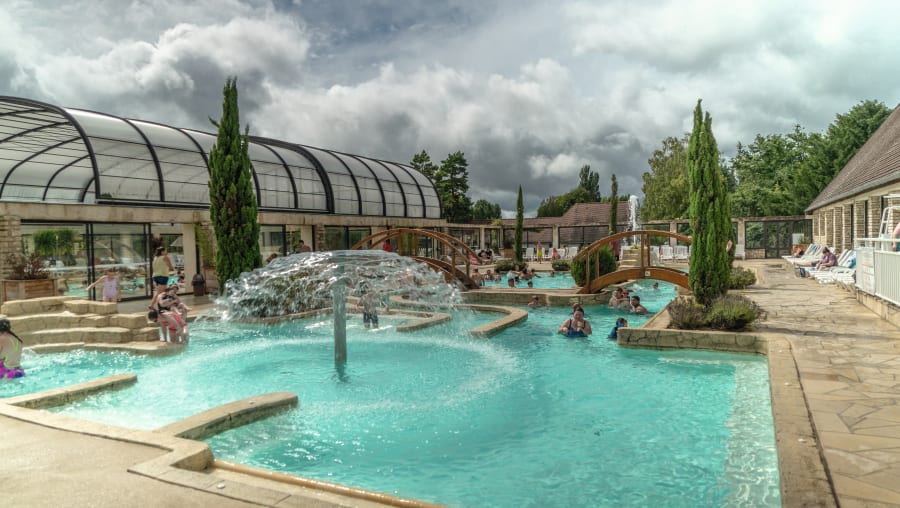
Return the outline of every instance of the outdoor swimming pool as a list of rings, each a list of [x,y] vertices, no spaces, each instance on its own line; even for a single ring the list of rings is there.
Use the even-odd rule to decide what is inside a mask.
[[[209,322],[194,324],[191,345],[183,355],[157,358],[87,352],[26,356],[29,374],[21,384],[3,386],[0,392],[31,391],[126,372],[138,373],[139,382],[129,389],[99,395],[57,410],[79,417],[131,427],[156,428],[215,405],[266,392],[289,391],[299,394],[299,408],[213,437],[209,442],[217,458],[453,506],[686,506],[713,505],[780,506],[779,484],[765,360],[758,356],[684,351],[628,350],[607,341],[604,336],[620,313],[600,306],[586,309],[596,332],[591,340],[562,338],[554,333],[568,309],[545,308],[532,311],[527,322],[488,340],[468,337],[465,330],[495,319],[496,315],[458,311],[453,322],[407,335],[391,332],[400,321],[383,316],[384,329],[365,331],[357,314],[348,323],[349,362],[341,376],[335,371],[330,320],[315,318],[268,327]],[[628,319],[633,327],[647,319],[635,316]]]
[[[562,272],[551,277],[548,272],[541,272],[538,277],[531,279],[535,288],[540,289],[564,289],[576,287],[574,280],[568,272]],[[501,282],[485,282],[485,287],[498,287],[496,288],[508,287],[506,274],[502,274]],[[527,287],[527,281],[523,281],[515,287],[522,288]]]

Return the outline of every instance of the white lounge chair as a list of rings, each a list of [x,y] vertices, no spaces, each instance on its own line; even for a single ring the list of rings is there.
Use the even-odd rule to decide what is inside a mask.
[[[659,258],[661,262],[670,261],[674,261],[674,250],[672,246],[668,245],[660,246]]]
[[[567,259],[572,259],[577,255],[579,250],[579,246],[571,246],[567,248]]]
[[[742,260],[746,259],[745,246],[746,245],[742,244],[739,243],[735,245],[735,250],[734,257],[737,258],[742,259]]]
[[[684,245],[675,245],[673,251],[674,261],[688,261],[689,255],[688,247]]]
[[[533,247],[527,247],[525,251],[524,260],[529,261],[534,261],[535,259],[535,248]]]

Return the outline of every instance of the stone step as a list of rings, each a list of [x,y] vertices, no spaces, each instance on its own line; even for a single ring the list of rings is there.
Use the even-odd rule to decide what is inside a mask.
[[[44,297],[24,300],[13,300],[5,302],[0,307],[0,314],[10,317],[31,314],[36,314],[52,312],[57,312],[65,310],[64,303],[68,301],[81,299],[77,297]]]
[[[38,344],[73,342],[94,343],[99,342],[112,343],[129,342],[134,340],[134,331],[128,328],[107,326],[109,327],[96,327],[62,328],[39,330],[20,335],[27,346]]]
[[[29,333],[52,328],[60,329],[67,328],[82,328],[86,327],[99,328],[110,326],[137,329],[147,326],[148,322],[145,313],[100,315],[92,314],[74,314],[70,312],[59,312],[55,313],[35,314],[9,317],[13,330],[21,336]]]

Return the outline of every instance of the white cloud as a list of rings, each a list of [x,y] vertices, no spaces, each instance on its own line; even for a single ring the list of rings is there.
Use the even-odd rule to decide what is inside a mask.
[[[363,0],[347,3],[310,0],[290,3],[265,0],[131,0],[80,0],[28,2],[19,0],[0,5],[0,34],[16,43],[0,45],[0,92],[209,131],[208,116],[218,117],[224,76],[238,75],[242,117],[256,134],[401,161],[426,148],[437,162],[458,149],[467,153],[472,197],[489,199],[514,211],[517,185],[523,185],[527,210],[534,210],[542,198],[571,190],[584,163],[600,174],[604,192],[611,174],[617,174],[621,194],[638,194],[647,159],[663,138],[689,131],[692,108],[699,97],[712,115],[720,149],[730,154],[738,141],[749,142],[756,135],[791,131],[796,123],[816,132],[862,99],[878,99],[893,107],[900,99],[900,71],[895,70],[895,49],[900,43],[900,33],[883,22],[900,14],[900,3],[867,0],[847,8],[843,2],[780,2],[726,3],[698,0],[627,2],[623,0],[543,2],[528,0],[487,3],[457,0],[422,7],[416,2],[387,3]]]

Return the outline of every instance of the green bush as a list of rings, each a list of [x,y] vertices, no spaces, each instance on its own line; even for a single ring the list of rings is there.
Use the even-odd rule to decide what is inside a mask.
[[[551,263],[551,265],[554,271],[570,271],[570,265],[568,261],[560,260],[556,260]]]
[[[707,325],[711,328],[723,330],[737,331],[749,329],[751,324],[758,319],[763,318],[765,313],[757,304],[745,297],[737,295],[724,295],[714,300],[706,316]]]
[[[756,283],[756,277],[754,272],[748,269],[741,267],[733,267],[730,273],[728,289],[744,289]]]
[[[527,269],[527,263],[518,263],[515,260],[509,259],[494,262],[494,270],[497,272],[507,272],[513,269],[515,264],[519,264],[520,269]]]
[[[668,305],[667,310],[670,317],[670,328],[685,329],[693,330],[702,328],[706,326],[705,308],[701,305],[695,302],[692,297],[684,296],[679,296]]]
[[[572,261],[570,267],[570,272],[576,284],[583,287],[589,281],[599,276],[615,271],[617,268],[615,257],[610,246],[605,246],[595,253],[591,255],[588,261],[590,268],[590,273],[586,273],[585,262],[581,259]],[[600,274],[593,273],[597,256],[599,256]]]
[[[734,295],[725,295],[715,299],[708,310],[689,296],[681,296],[672,301],[667,309],[670,317],[670,328],[685,329],[698,329],[709,328],[718,330],[739,331],[750,329],[753,322],[765,318],[765,312],[756,304],[744,296]]]

